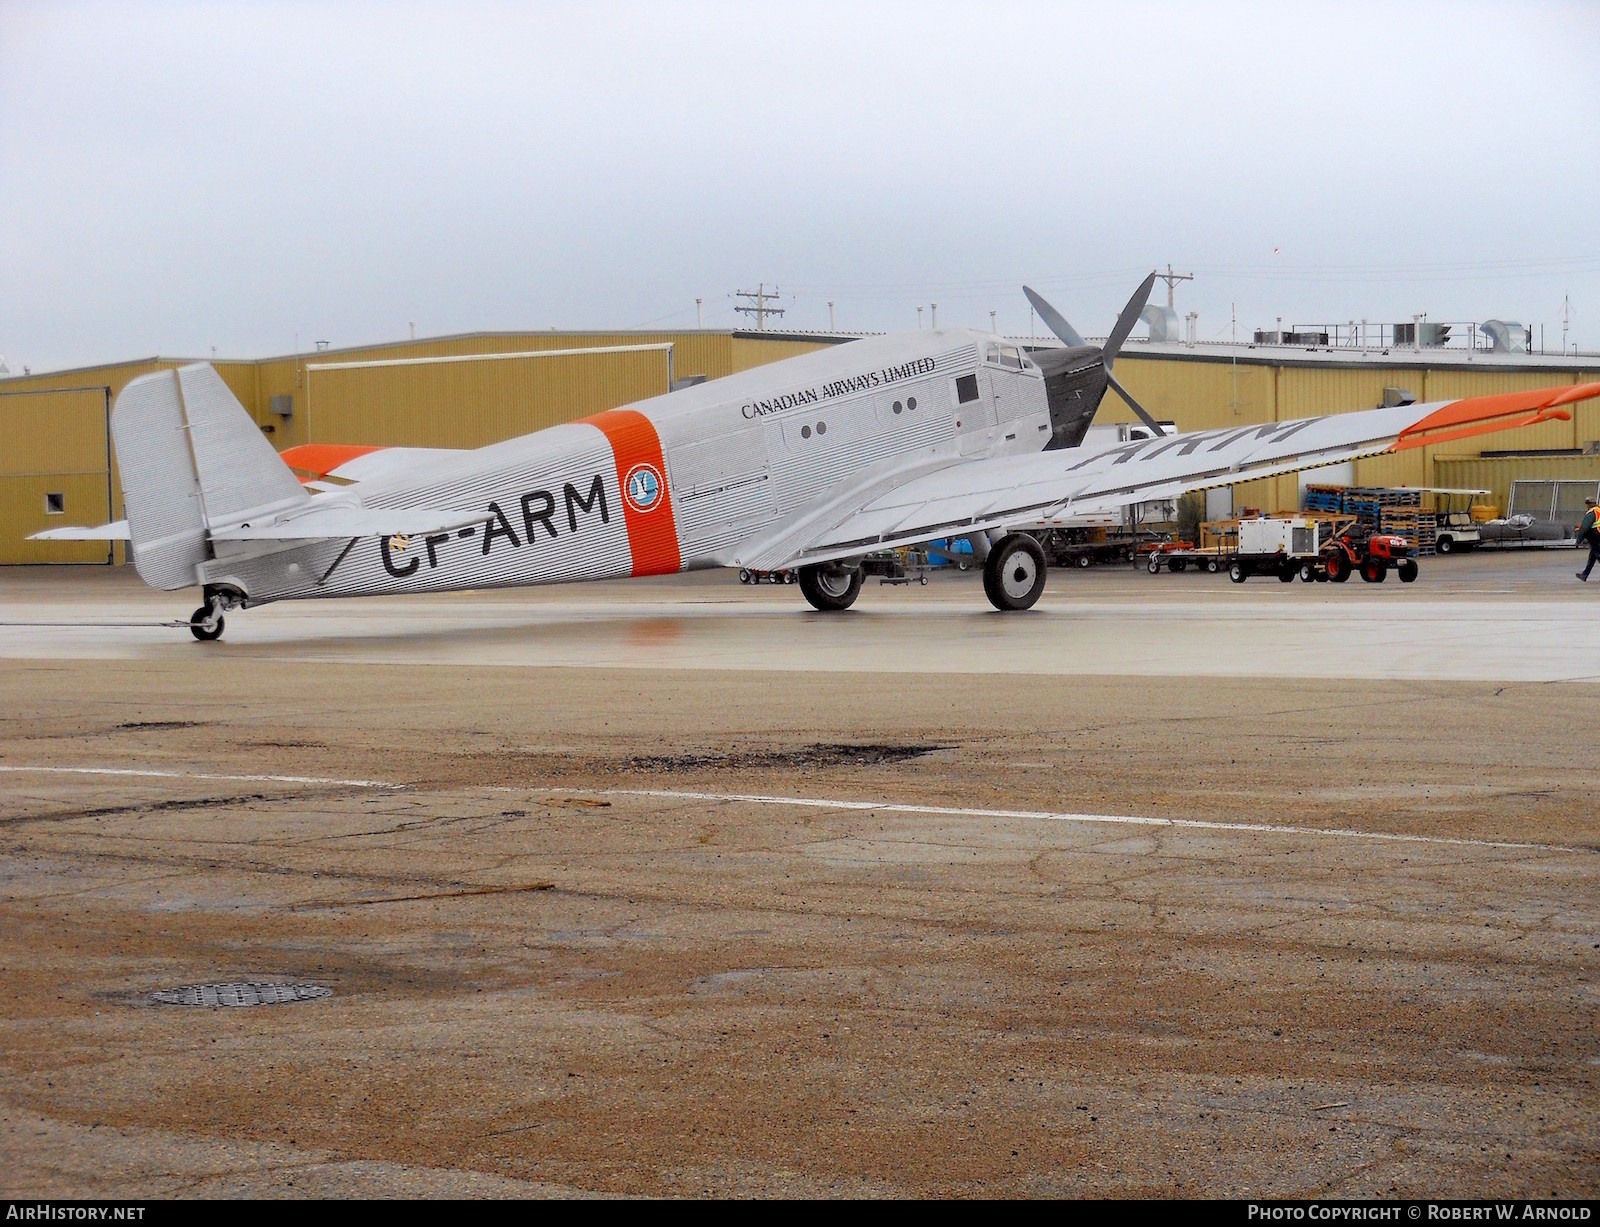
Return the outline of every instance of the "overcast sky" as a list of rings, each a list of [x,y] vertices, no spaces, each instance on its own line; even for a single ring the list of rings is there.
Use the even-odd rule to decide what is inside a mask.
[[[1201,338],[1228,339],[1232,303],[1242,332],[1274,323],[1510,318],[1544,325],[1547,346],[1559,345],[1563,297],[1571,293],[1571,342],[1600,350],[1600,4],[936,5],[932,4],[437,5],[24,3],[0,2],[0,352],[18,373],[149,355],[260,356],[305,349],[483,329],[693,327],[698,295],[707,326],[734,326],[733,291],[778,284],[790,327],[825,328],[832,299],[840,328],[915,328],[918,304],[939,303],[939,320],[1029,331],[1022,281],[1041,289],[1083,333],[1103,335],[1143,272],[1169,263],[1197,278],[1177,288],[1177,311],[1198,310]]]

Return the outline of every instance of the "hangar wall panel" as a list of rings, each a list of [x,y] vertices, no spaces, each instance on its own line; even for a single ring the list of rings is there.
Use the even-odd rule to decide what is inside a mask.
[[[832,347],[830,342],[813,342],[776,338],[756,338],[737,336],[731,338],[731,364],[725,373],[734,373],[805,353]],[[685,370],[680,364],[679,375],[702,372]]]
[[[667,351],[646,351],[448,362],[413,365],[319,369],[314,363],[307,368],[304,429],[310,441],[346,444],[473,448],[564,423],[632,401],[669,391]]]
[[[1508,507],[1511,483],[1515,480],[1580,480],[1600,482],[1600,456],[1485,458],[1456,456],[1439,458],[1434,465],[1434,485],[1456,488],[1487,488],[1493,492],[1493,500],[1504,515]]]
[[[448,357],[484,354],[666,343],[673,344],[673,376],[679,379],[698,374],[714,379],[733,372],[732,339],[727,333],[558,333],[547,332],[469,336],[383,345],[265,360],[257,364],[256,419],[263,427],[273,427],[270,437],[279,450],[308,442],[401,444],[401,439],[374,439],[365,427],[362,439],[334,437],[324,419],[308,425],[307,402],[307,380],[321,382],[333,372],[307,373],[315,364]],[[647,388],[635,392],[631,384],[616,393],[622,398],[553,420],[566,421],[661,392],[664,377],[653,377]],[[550,384],[545,387],[554,399],[578,405],[589,404],[581,384],[587,375],[573,367],[571,390]],[[270,411],[273,397],[291,397],[294,411],[287,419]],[[415,416],[421,408],[399,401],[391,411],[398,417]],[[435,446],[471,446],[464,442],[440,442]],[[418,395],[425,395],[426,383],[412,385]],[[791,347],[785,356],[799,351]]]
[[[102,388],[0,394],[0,527],[0,564],[37,563],[105,563],[111,559],[111,548],[105,542],[33,542],[26,539],[30,534],[54,527],[102,524],[112,519],[106,393]],[[49,506],[58,499],[62,511],[53,514]]]
[[[1177,421],[1181,430],[1209,429],[1275,420],[1274,368],[1257,365],[1150,358],[1124,354],[1115,369],[1120,382],[1158,419]],[[1114,392],[1108,394],[1096,419],[1097,423],[1131,423],[1138,419]]]

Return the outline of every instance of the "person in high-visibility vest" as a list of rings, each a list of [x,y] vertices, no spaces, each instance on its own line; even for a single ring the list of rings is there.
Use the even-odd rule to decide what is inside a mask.
[[[1585,499],[1586,512],[1577,530],[1577,544],[1588,546],[1589,554],[1585,567],[1576,574],[1579,579],[1586,582],[1600,557],[1600,511],[1594,498]]]

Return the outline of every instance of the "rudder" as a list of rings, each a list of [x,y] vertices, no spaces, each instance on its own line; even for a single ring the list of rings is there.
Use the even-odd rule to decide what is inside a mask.
[[[111,421],[136,571],[150,586],[170,591],[202,583],[200,567],[213,556],[207,529],[236,526],[255,514],[276,513],[310,498],[211,365],[203,363],[144,376],[130,382],[117,398]]]

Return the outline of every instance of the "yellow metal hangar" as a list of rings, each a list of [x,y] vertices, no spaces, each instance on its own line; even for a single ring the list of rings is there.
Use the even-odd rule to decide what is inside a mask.
[[[470,448],[604,411],[703,379],[712,379],[852,339],[848,334],[693,330],[682,332],[562,332],[478,333],[253,360],[215,360],[218,373],[279,450],[307,443]],[[1277,334],[1255,344],[1207,344],[1134,338],[1120,353],[1117,375],[1147,410],[1187,431],[1371,408],[1397,396],[1429,401],[1600,380],[1600,359],[1409,344],[1328,344],[1319,335]],[[101,524],[123,516],[107,421],[110,404],[131,378],[193,360],[155,358],[0,380],[0,564],[122,562],[124,548],[97,542],[29,542],[28,535],[60,524]],[[1322,479],[1372,486],[1479,486],[1493,490],[1502,508],[1514,478],[1600,480],[1600,403],[1576,405],[1573,419],[1360,461]],[[1301,477],[1291,475],[1237,486],[1233,504],[1270,509],[1297,507]],[[1101,425],[1134,420],[1113,395],[1101,405]]]

